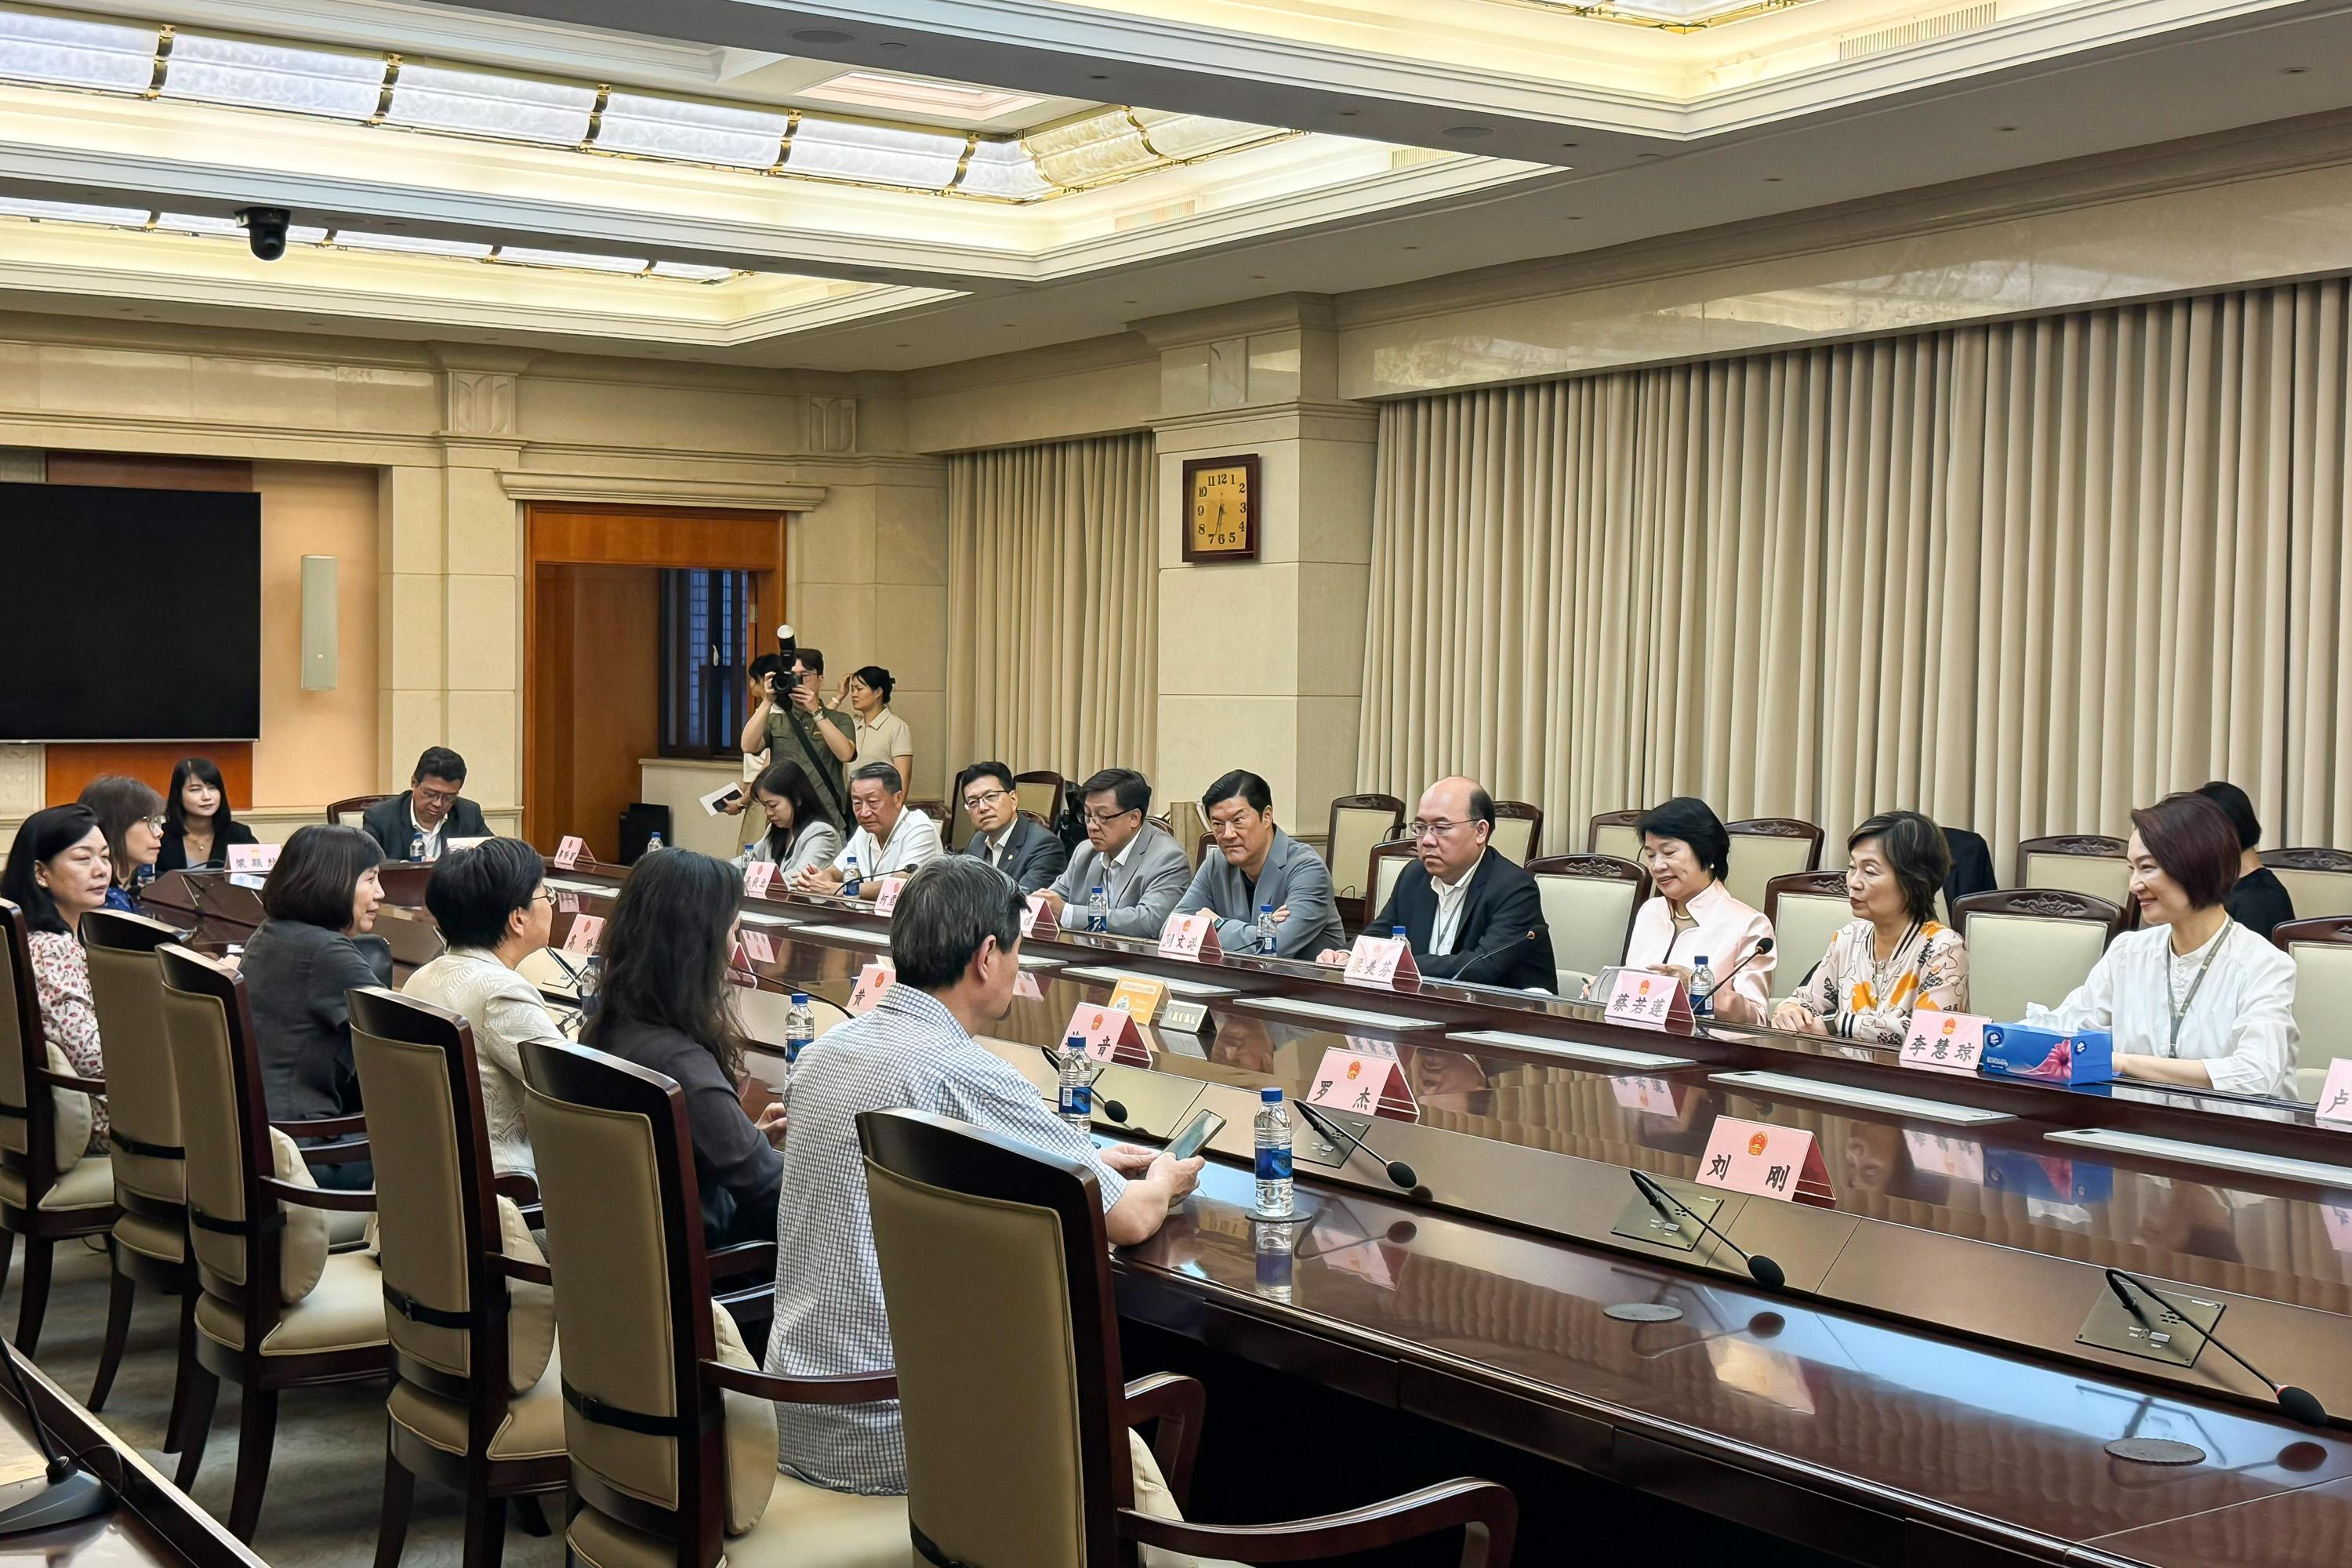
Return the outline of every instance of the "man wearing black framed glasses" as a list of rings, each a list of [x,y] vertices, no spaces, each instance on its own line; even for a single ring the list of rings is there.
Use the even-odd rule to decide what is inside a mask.
[[[962,852],[987,861],[1013,879],[1024,895],[1041,891],[1064,870],[1069,855],[1057,836],[1023,814],[1013,773],[1004,763],[991,761],[972,763],[959,775],[956,788],[976,830]]]
[[[1432,978],[1452,978],[1519,989],[1554,991],[1559,981],[1538,888],[1531,875],[1489,847],[1496,818],[1490,793],[1469,778],[1449,776],[1424,792],[1409,828],[1417,858],[1401,872],[1390,898],[1367,930],[1382,937],[1402,925],[1421,973]],[[1345,963],[1349,953],[1333,948],[1318,955],[1325,963]]]
[[[1105,889],[1108,934],[1157,937],[1192,877],[1192,867],[1171,837],[1147,818],[1152,788],[1143,774],[1129,769],[1109,767],[1088,778],[1081,787],[1087,842],[1075,851],[1062,874],[1043,895],[1066,928],[1086,929],[1092,889],[1098,886]]]

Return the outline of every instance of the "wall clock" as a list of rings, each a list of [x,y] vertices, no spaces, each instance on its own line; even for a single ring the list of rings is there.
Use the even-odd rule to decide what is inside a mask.
[[[1251,455],[1186,460],[1181,467],[1184,506],[1183,559],[1188,562],[1246,561],[1257,557],[1258,541],[1256,503],[1259,491],[1259,457]]]

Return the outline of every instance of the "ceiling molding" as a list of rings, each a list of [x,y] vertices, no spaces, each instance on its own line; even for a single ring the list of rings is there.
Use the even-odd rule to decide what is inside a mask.
[[[779,511],[807,511],[822,504],[828,493],[828,486],[804,483],[764,483],[744,480],[705,480],[501,469],[498,475],[508,496],[515,500],[580,504],[655,505]]]

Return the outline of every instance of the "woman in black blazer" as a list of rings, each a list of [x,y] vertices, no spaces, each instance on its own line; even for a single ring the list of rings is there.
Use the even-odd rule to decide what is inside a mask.
[[[224,868],[229,846],[257,844],[252,829],[234,821],[221,773],[210,758],[192,757],[175,763],[165,802],[163,846],[156,862],[156,874],[183,869]]]

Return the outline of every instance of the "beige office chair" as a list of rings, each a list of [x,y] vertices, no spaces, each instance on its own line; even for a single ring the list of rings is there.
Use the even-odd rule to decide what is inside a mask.
[[[1969,950],[1969,1012],[2006,1023],[2023,1020],[2030,1004],[2055,1008],[2086,978],[2109,942],[2125,928],[2125,910],[2105,900],[2057,889],[2003,889],[1970,895],[1957,901],[1954,921]]]
[[[1843,871],[1810,871],[1782,875],[1768,883],[1761,906],[1773,928],[1776,952],[1770,1003],[1775,1005],[1793,994],[1814,966],[1825,956],[1834,934],[1853,919]]]
[[[392,798],[390,795],[378,794],[342,798],[331,804],[326,808],[324,819],[329,825],[338,825],[356,827],[361,826],[366,810],[382,801]]]
[[[1538,857],[1525,867],[1537,882],[1551,942],[1559,994],[1574,998],[1587,981],[1623,960],[1635,914],[1651,893],[1648,871],[1632,860],[1600,855]]]
[[[1065,779],[1061,773],[1050,770],[1034,770],[1015,774],[1015,786],[1021,810],[1035,815],[1050,831],[1059,820],[1064,800]],[[957,803],[960,812],[961,808],[960,797]]]
[[[1524,867],[1527,861],[1539,855],[1543,814],[1540,808],[1526,802],[1496,801],[1494,805],[1496,819],[1488,841],[1492,848],[1512,863]]]
[[[1603,855],[1642,865],[1642,839],[1635,825],[1645,813],[1637,808],[1604,812],[1594,815],[1589,821],[1586,854]]]
[[[2332,848],[2306,847],[2264,851],[2260,858],[2263,866],[2272,870],[2289,895],[2296,921],[2352,916],[2352,853]]]
[[[1792,818],[1755,818],[1725,825],[1730,838],[1728,869],[1723,882],[1727,891],[1752,909],[1762,909],[1769,884],[1775,877],[1820,870],[1824,831],[1813,824]]]
[[[1366,904],[1363,924],[1367,931],[1391,898],[1403,871],[1417,860],[1416,847],[1409,842],[1393,842],[1376,847],[1372,852],[1372,895]],[[1386,931],[1374,931],[1379,935],[1387,935]]]
[[[1196,871],[1201,860],[1201,843],[1208,832],[1207,824],[1196,800],[1185,799],[1171,803],[1166,813],[1171,836]]]
[[[1343,906],[1341,913],[1346,918],[1346,905],[1364,903],[1371,884],[1371,853],[1374,847],[1394,837],[1404,819],[1405,804],[1394,795],[1366,794],[1334,798],[1330,806],[1326,849],[1336,900]],[[1367,906],[1354,917],[1358,924],[1378,910]]]
[[[1188,1491],[1207,1402],[1202,1384],[1176,1373],[1125,1381],[1103,1210],[1095,1179],[1085,1166],[946,1117],[891,1109],[858,1116],[873,1231],[896,1354],[908,1469],[907,1526],[923,1543],[922,1561],[1028,1568],[1109,1568],[1134,1562],[1137,1543],[1223,1563],[1318,1561],[1462,1530],[1462,1567],[1508,1568],[1517,1528],[1517,1500],[1500,1484],[1465,1477],[1332,1516],[1265,1526],[1192,1524],[1172,1517]],[[1155,1422],[1153,1451],[1170,1496],[1149,1512],[1139,1502],[1132,1428]]]
[[[2129,874],[2126,839],[2096,835],[2069,835],[2026,839],[2018,846],[2016,887],[2051,889],[2097,898],[2130,911],[2135,908],[2128,892]]]
[[[729,1313],[714,1305],[685,1099],[673,1079],[586,1047],[526,1045],[526,1119],[539,1173],[563,1358],[564,1428],[576,1511],[566,1543],[585,1568],[715,1568],[719,1562],[810,1568],[915,1567],[904,1499],[835,1493],[779,1473],[775,1400],[856,1405],[893,1396],[892,1373],[792,1380],[762,1374]]]
[[[2287,922],[2274,929],[2272,940],[2292,958],[2295,966],[2294,1016],[2301,1038],[2293,1089],[2297,1100],[2315,1104],[2336,1059],[2352,1056],[2352,919],[2321,918]]]

